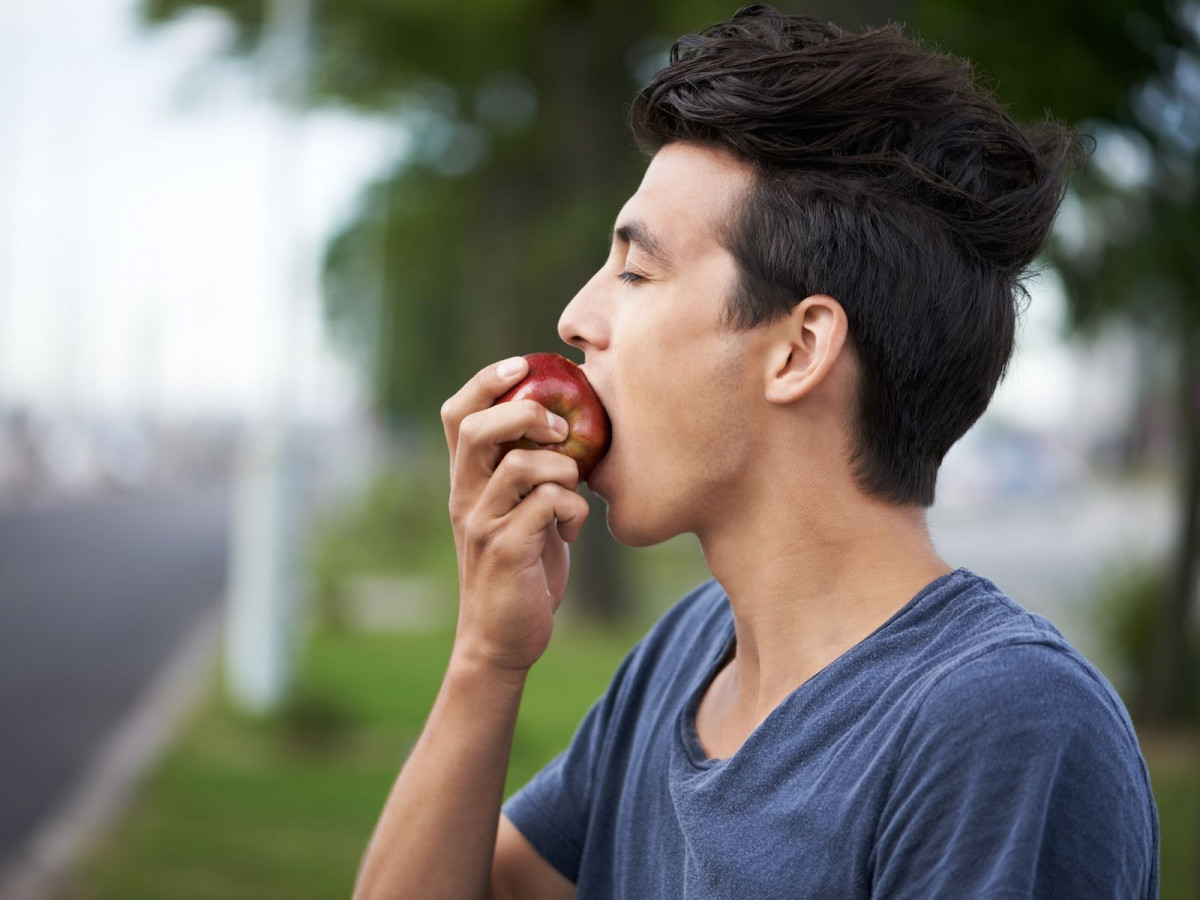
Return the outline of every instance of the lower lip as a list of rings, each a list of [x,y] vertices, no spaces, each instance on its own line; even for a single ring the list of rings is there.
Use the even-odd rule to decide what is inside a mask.
[[[609,458],[610,453],[606,453],[594,467],[590,473],[586,482],[589,487],[594,490],[596,489],[600,476]]]

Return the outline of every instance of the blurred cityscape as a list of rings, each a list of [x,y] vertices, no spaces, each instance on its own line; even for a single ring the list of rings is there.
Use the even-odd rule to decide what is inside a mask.
[[[0,408],[0,516],[56,508],[114,496],[130,496],[202,486],[226,492],[232,489],[239,451],[243,449],[251,426],[239,416],[157,419],[100,411],[58,416],[34,407]],[[332,500],[364,487],[372,456],[382,440],[369,418],[294,423],[296,443],[304,457],[312,488],[318,498]]]
[[[37,410],[20,408],[0,411],[0,510],[7,512],[32,509],[84,499],[98,494],[149,491],[184,484],[227,480],[231,476],[239,428],[233,420],[212,420],[165,424],[127,416],[96,414],[54,419]]]

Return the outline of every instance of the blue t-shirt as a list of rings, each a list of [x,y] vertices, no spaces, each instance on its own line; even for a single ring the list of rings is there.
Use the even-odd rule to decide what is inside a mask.
[[[711,579],[678,601],[623,660],[605,694],[586,713],[569,747],[504,804],[504,811],[535,848],[577,887],[577,897],[652,900],[659,898],[915,898],[1157,898],[1159,827],[1147,769],[1127,711],[1107,680],[1044,618],[1023,609],[991,582],[961,567],[931,582],[882,626],[792,692],[727,760],[708,759],[695,732],[695,709],[734,640],[732,612],[720,584]]]

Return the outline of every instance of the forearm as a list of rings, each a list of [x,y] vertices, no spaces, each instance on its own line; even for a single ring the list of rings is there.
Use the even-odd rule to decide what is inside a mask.
[[[354,895],[355,900],[402,898],[477,900],[487,895],[505,779],[524,678],[515,674],[504,678],[485,668],[453,656],[438,696],[423,731],[392,788],[361,865]]]

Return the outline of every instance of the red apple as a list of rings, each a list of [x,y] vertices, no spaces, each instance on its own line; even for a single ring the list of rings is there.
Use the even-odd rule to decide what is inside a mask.
[[[576,460],[581,481],[586,481],[592,470],[609,448],[611,431],[608,415],[582,369],[570,360],[556,353],[543,352],[525,355],[529,365],[526,377],[494,402],[499,403],[520,399],[533,399],[567,421],[569,429],[566,439],[559,443],[543,444],[526,438],[502,444],[502,455],[515,448],[556,450]]]

